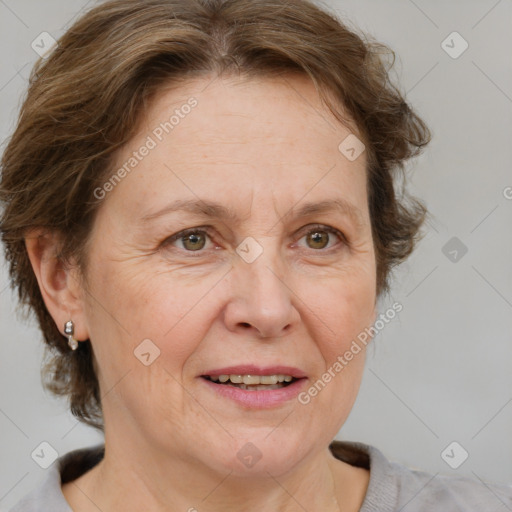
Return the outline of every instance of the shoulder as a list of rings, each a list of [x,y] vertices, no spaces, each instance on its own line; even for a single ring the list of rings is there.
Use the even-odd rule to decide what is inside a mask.
[[[394,472],[394,479],[399,490],[398,495],[398,508],[406,512],[421,512],[434,510],[441,505],[444,512],[481,512],[485,510],[512,510],[512,486],[500,485],[467,477],[437,473],[433,474],[424,471],[408,468],[396,463],[391,463],[391,467]]]
[[[45,477],[40,484],[18,502],[9,512],[46,512],[50,510],[53,512],[73,512],[63,495],[60,484],[73,480],[90,469],[95,465],[103,458],[104,450],[104,445],[100,444],[92,447],[79,449],[69,452],[57,459],[47,470]]]
[[[445,512],[481,512],[485,510],[512,510],[512,485],[494,484],[467,477],[437,473],[432,473],[410,468],[387,459],[382,452],[373,446],[362,443],[343,441],[336,441],[331,444],[330,448],[334,456],[353,465],[370,469],[370,478],[364,501],[360,512],[396,512],[428,512],[441,509]]]

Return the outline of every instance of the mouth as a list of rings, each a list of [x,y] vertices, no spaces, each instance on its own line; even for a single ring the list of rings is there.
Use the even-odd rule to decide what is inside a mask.
[[[247,365],[240,365],[208,370],[198,377],[220,398],[236,402],[245,409],[260,409],[278,407],[293,401],[306,384],[308,379],[306,373],[294,367],[277,365],[262,367],[251,364]]]
[[[203,378],[217,384],[234,387],[244,390],[251,391],[259,391],[280,389],[290,385],[299,379],[291,375],[283,374],[260,375],[242,374],[222,374],[218,375],[206,375],[200,376]]]

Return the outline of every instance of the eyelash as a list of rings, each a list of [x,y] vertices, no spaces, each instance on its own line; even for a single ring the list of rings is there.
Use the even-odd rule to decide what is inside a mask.
[[[170,245],[175,241],[186,237],[187,235],[201,233],[205,233],[210,239],[212,238],[210,226],[198,226],[200,227],[187,229],[179,232],[166,239],[161,245],[168,246]],[[323,231],[337,235],[341,240],[343,246],[350,246],[349,242],[343,233],[335,228],[325,225],[317,224],[309,228],[298,240],[299,240],[305,236],[318,231]],[[336,251],[336,246],[329,249],[317,249],[319,250],[312,249],[310,250],[320,253],[329,254]],[[185,252],[192,254],[197,253],[197,257],[204,254],[205,250],[191,251],[185,249],[181,249]]]

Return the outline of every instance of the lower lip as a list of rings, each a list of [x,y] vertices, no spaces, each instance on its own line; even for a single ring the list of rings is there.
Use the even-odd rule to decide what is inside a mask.
[[[201,381],[208,385],[214,392],[247,407],[259,409],[274,407],[279,406],[291,400],[295,399],[304,386],[307,379],[303,378],[296,380],[287,386],[277,389],[256,391],[251,391],[228,385],[215,383],[200,376]]]

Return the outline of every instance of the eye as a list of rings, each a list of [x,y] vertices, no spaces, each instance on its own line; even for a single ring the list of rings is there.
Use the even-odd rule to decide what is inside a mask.
[[[211,238],[209,227],[198,227],[184,230],[179,232],[165,240],[162,245],[165,246],[176,246],[175,243],[180,241],[181,247],[177,246],[177,248],[189,253],[202,253],[207,243],[206,240]],[[331,240],[329,234],[335,235],[342,241],[342,245],[349,245],[348,241],[344,234],[338,230],[329,226],[320,225],[316,225],[309,228],[301,238],[307,237],[307,242],[310,248],[318,251],[330,252],[332,248],[324,250]]]
[[[179,232],[164,241],[164,245],[173,245],[177,241],[181,241],[183,249],[188,252],[201,252],[206,243],[206,238],[210,238],[209,231],[207,228],[191,228]]]
[[[346,238],[343,233],[336,229],[329,226],[320,225],[316,225],[308,228],[308,230],[302,238],[306,237],[307,243],[310,248],[317,250],[324,250],[332,238],[328,234],[336,235],[340,239],[344,245],[348,245],[348,242]],[[325,252],[331,252],[328,248]]]

